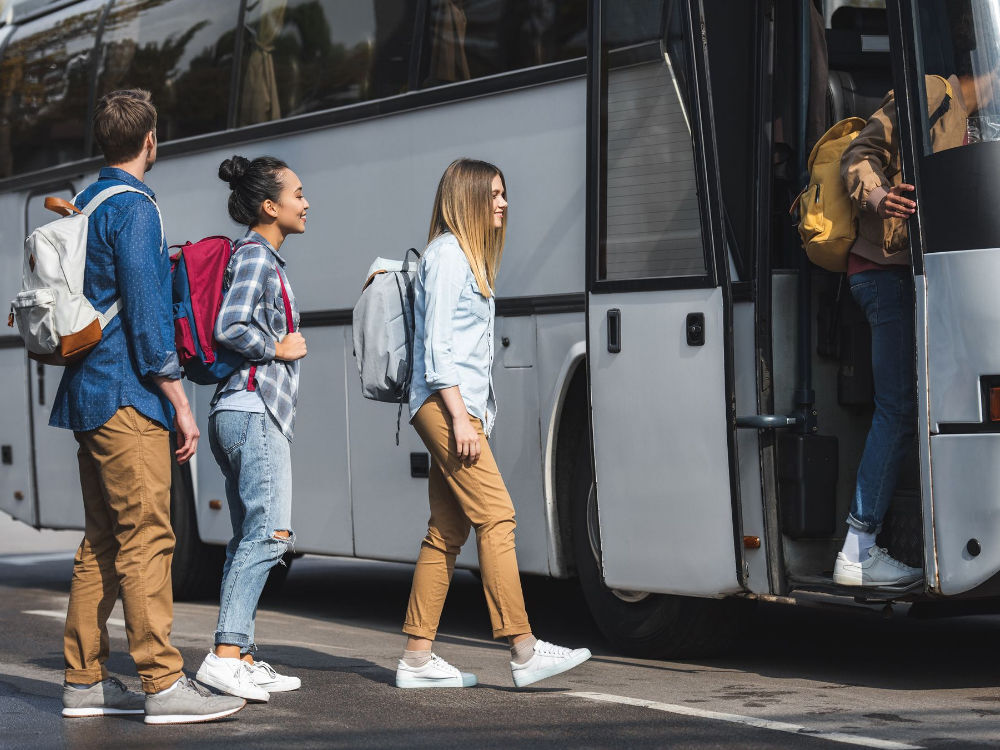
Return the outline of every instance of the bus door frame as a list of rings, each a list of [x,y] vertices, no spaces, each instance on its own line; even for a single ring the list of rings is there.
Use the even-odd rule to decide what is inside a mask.
[[[685,13],[684,31],[691,56],[691,126],[706,272],[702,277],[644,278],[611,281],[598,279],[597,257],[603,230],[601,225],[606,171],[606,55],[603,43],[602,0],[592,0],[588,48],[587,265],[588,392],[593,466],[601,537],[602,569],[606,585],[611,588],[708,597],[747,590],[747,573],[744,559],[736,430],[732,290],[716,149],[702,0],[665,0],[660,38],[662,54],[670,9]],[[687,512],[685,506],[718,502],[721,498],[690,497],[679,501],[657,503],[648,497],[636,507],[626,506],[621,493],[632,494],[629,486],[606,490],[609,501],[601,505],[602,445],[620,440],[662,440],[670,435],[605,435],[595,421],[602,405],[595,403],[595,383],[605,377],[603,342],[605,326],[611,336],[613,309],[606,324],[603,310],[620,295],[639,293],[706,291],[715,288],[720,309],[705,316],[705,344],[720,347],[724,373],[724,391],[717,395],[723,402],[727,484],[727,540],[670,538],[675,511]],[[640,548],[634,535],[646,527],[663,531],[661,543]],[[668,399],[677,397],[656,389],[657,373],[648,373],[649,393]],[[615,357],[637,347],[634,339],[624,342]],[[722,471],[722,466],[689,466],[690,471]],[[692,331],[670,330],[666,335],[681,336]],[[717,552],[716,560],[711,560],[708,541]],[[608,338],[608,352],[614,352],[614,343]],[[675,433],[681,440],[687,425]],[[620,466],[614,467],[620,476],[624,473]],[[715,515],[716,530],[722,525]],[[708,311],[707,299],[700,306]],[[715,316],[717,327],[709,328]]]

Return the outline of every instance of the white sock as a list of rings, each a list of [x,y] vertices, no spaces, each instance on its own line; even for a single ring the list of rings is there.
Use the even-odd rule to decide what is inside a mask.
[[[871,532],[862,532],[852,526],[849,526],[842,550],[842,552],[849,562],[856,563],[860,562],[868,558],[870,549],[875,545],[876,534]]]
[[[163,690],[152,694],[157,695],[163,695],[168,693],[172,691],[177,688],[181,681],[180,679],[176,680],[171,686]]]

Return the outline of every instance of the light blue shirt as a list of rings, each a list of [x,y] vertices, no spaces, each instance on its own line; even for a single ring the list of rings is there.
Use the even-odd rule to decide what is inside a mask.
[[[425,401],[436,391],[457,385],[469,413],[481,420],[487,436],[491,433],[497,411],[492,379],[494,344],[495,300],[481,295],[470,265],[456,238],[449,232],[437,238],[428,245],[417,267],[414,304],[415,332],[413,351],[413,368],[409,396],[409,405],[411,421]]]

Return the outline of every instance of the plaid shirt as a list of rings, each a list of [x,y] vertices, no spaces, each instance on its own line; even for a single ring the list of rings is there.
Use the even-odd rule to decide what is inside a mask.
[[[237,244],[225,275],[227,288],[217,320],[214,333],[217,342],[239,353],[247,360],[242,368],[220,384],[212,400],[213,406],[225,392],[246,390],[251,366],[256,366],[255,378],[257,389],[267,409],[288,439],[292,439],[298,389],[299,363],[275,360],[275,344],[289,332],[278,274],[282,277],[297,331],[299,318],[294,295],[284,271],[285,261],[275,249],[258,233],[250,231]]]

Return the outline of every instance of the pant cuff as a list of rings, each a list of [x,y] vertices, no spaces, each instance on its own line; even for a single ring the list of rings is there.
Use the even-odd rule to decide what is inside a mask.
[[[407,623],[405,623],[402,629],[403,633],[415,638],[420,638],[434,641],[436,637],[436,629],[423,628]]]
[[[71,669],[65,670],[65,681],[71,684],[82,685],[87,684],[87,685],[102,681],[108,678],[108,672],[102,664],[101,666],[83,670]]]
[[[529,634],[532,632],[529,624],[526,621],[524,624],[507,626],[500,629],[493,629],[493,638],[497,639],[524,634]]]
[[[214,640],[215,646],[224,645],[239,646],[242,653],[244,649],[249,649],[251,645],[249,638],[246,634],[222,631],[216,631]]]
[[[149,679],[142,678],[142,689],[144,693],[148,695],[154,693],[160,692],[172,686],[184,675],[181,671],[160,677]]]
[[[881,529],[881,523],[867,523],[860,520],[851,514],[849,514],[846,520],[847,524],[858,531],[865,533],[879,533]]]

